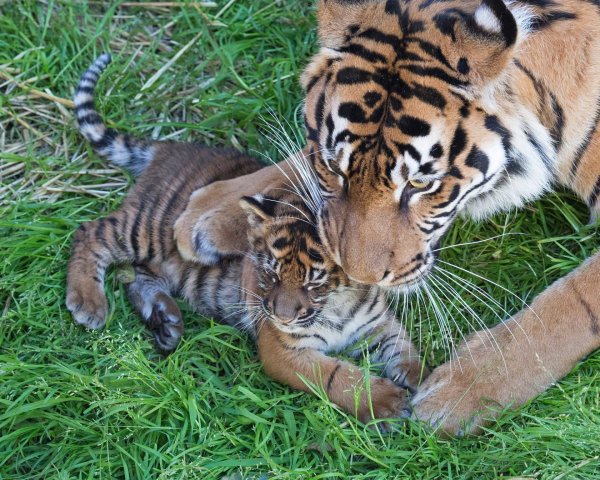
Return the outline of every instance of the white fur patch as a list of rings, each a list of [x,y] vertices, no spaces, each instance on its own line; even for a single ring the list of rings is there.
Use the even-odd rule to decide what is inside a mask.
[[[481,4],[475,12],[474,17],[476,23],[483,29],[490,32],[496,33],[500,33],[502,27],[500,21],[496,16],[492,10],[485,4]]]
[[[348,143],[344,143],[342,149],[342,156],[340,162],[339,167],[342,172],[347,173],[349,167],[350,157],[352,153],[352,146]]]
[[[400,173],[403,162],[403,158],[399,156],[396,160],[395,165],[391,172],[391,178],[394,183],[396,187],[393,194],[395,203],[398,203],[401,197],[402,192],[406,185],[406,181],[402,177]]]
[[[522,3],[518,3],[513,0],[505,1],[505,2],[516,21],[518,29],[518,42],[524,39],[528,35],[531,30],[533,22],[536,17],[535,13],[531,7]]]
[[[503,121],[506,126],[510,126],[512,137],[512,155],[519,158],[524,173],[508,177],[505,183],[487,189],[487,194],[470,199],[465,206],[466,213],[476,219],[482,219],[499,211],[521,206],[526,202],[536,199],[551,187],[556,167],[556,157],[550,135],[530,111],[520,108],[519,115]],[[530,131],[533,137],[545,153],[545,158],[541,155],[527,137],[525,131]],[[546,162],[553,162],[552,166],[548,169]]]
[[[84,92],[79,92],[74,96],[73,100],[76,106],[92,100],[93,99],[92,95],[89,94]]]
[[[414,176],[418,171],[420,164],[409,152],[405,152],[403,157],[404,161],[405,165],[406,164],[411,175]]]
[[[93,142],[101,140],[106,130],[103,124],[84,124],[80,129],[81,133],[88,139]]]

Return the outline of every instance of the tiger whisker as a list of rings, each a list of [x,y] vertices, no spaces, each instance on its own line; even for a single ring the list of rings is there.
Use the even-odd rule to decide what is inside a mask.
[[[546,327],[542,320],[527,302],[520,297],[516,294],[505,287],[483,276],[443,260],[439,259],[437,260],[442,263],[474,276],[497,287],[501,289],[518,300],[532,312],[544,328],[545,330]]]
[[[440,285],[442,287],[472,315],[480,329],[479,332],[469,320],[467,316],[463,313],[462,309],[456,308],[459,313],[465,320],[471,329],[475,331],[476,335],[483,341],[480,332],[483,331],[490,342],[495,342],[495,338],[488,328],[478,315],[461,296],[459,292],[448,281],[443,278],[438,276],[436,278]],[[441,274],[446,274],[445,271],[438,269],[437,272]],[[455,282],[459,287],[462,286]]]
[[[442,334],[442,343],[447,351],[450,364],[452,369],[452,364],[453,358],[457,352],[454,343],[447,321],[441,309],[440,308],[436,299],[433,295],[433,291],[428,283],[424,283],[423,286],[424,290],[428,297],[433,310],[433,312],[439,327]],[[462,365],[460,364],[460,360],[456,354],[461,372],[462,370]]]
[[[447,276],[447,278],[454,278],[455,283],[459,286],[459,282],[463,282],[464,285],[471,287],[470,293],[483,303],[487,307],[499,318],[500,324],[505,326],[515,341],[519,342],[508,325],[507,320],[502,317],[484,301],[486,299],[502,310],[510,319],[511,315],[501,304],[490,295],[482,289],[468,280],[438,266],[436,269],[441,272],[444,272]],[[517,321],[515,322],[517,326],[521,331],[525,337],[529,345],[531,345],[528,335]],[[485,298],[482,300],[479,294]]]
[[[471,350],[468,342],[467,342],[462,330],[452,315],[450,318],[454,324],[458,333],[462,339],[464,344],[466,346],[474,366],[476,363]],[[442,300],[439,295],[443,296],[451,305],[453,303],[443,290],[440,285],[440,279],[436,278],[432,275],[430,279],[433,285],[437,288],[438,292],[434,292],[440,299],[440,303]]]
[[[493,349],[497,350],[501,357],[506,372],[508,372],[507,364],[501,348],[493,333],[487,327],[480,318],[460,296],[456,289],[446,281],[438,276],[436,281],[441,282],[440,286],[445,287],[447,291],[451,292],[450,294],[462,304],[464,308],[471,312],[476,320],[476,321],[480,327],[480,331],[475,329],[461,309],[456,309],[469,325],[470,328],[475,331],[475,333],[480,340],[484,343],[484,340],[481,336],[480,332],[484,332]],[[469,348],[468,344],[465,339],[465,345]]]
[[[505,236],[516,235],[525,235],[524,233],[514,232],[505,233],[490,237],[489,238],[475,241],[455,244],[442,247],[432,250],[433,252],[437,252],[448,249],[464,246],[468,246],[483,243],[494,240],[498,238],[504,238]]]

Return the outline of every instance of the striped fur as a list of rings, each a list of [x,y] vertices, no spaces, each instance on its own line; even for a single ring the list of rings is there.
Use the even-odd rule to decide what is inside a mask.
[[[304,152],[314,170],[320,191],[319,226],[321,240],[330,255],[349,277],[360,283],[406,290],[420,285],[433,269],[436,245],[459,213],[478,218],[523,205],[559,184],[573,190],[589,206],[592,221],[597,220],[600,206],[600,7],[596,0],[401,0],[363,1],[319,0],[318,14],[321,48],[304,71],[306,143]],[[462,348],[468,367],[458,373],[447,364],[432,373],[414,402],[418,417],[431,420],[449,433],[474,431],[496,413],[486,408],[486,415],[479,414],[486,404],[502,407],[523,403],[569,371],[577,360],[600,347],[598,279],[598,253],[566,280],[555,283],[533,303],[540,316],[525,310],[507,322],[526,337],[519,345],[512,336],[500,335],[498,353],[478,344],[476,334]],[[226,188],[212,187],[205,195],[221,190],[218,208],[205,197],[193,197],[182,217],[191,232],[196,202],[216,214],[225,211],[238,195],[286,184],[283,172],[293,171],[297,164],[292,157],[277,169],[264,170]],[[241,238],[224,229],[211,236],[210,246],[217,251],[233,251]],[[219,215],[203,216],[197,222],[207,229],[219,221]],[[184,230],[178,231],[177,244],[192,256]]]
[[[425,280],[435,262],[435,247],[459,212],[479,219],[498,211],[520,206],[559,184],[572,189],[590,207],[592,220],[597,218],[600,205],[600,8],[598,1],[446,0],[344,2],[340,0],[319,1],[319,31],[322,47],[305,72],[307,142],[325,198],[319,218],[322,238],[330,254],[350,277],[364,283],[406,289]],[[520,405],[567,373],[579,359],[600,347],[598,288],[598,254],[566,279],[553,285],[532,304],[536,312],[526,310],[493,331],[500,347],[493,351],[474,334],[461,348],[454,361],[466,365],[459,371],[449,363],[435,370],[414,400],[415,414],[451,434],[477,431],[503,407]]]
[[[106,270],[112,263],[128,263],[134,265],[135,277],[127,286],[129,297],[144,321],[154,333],[158,346],[166,352],[174,350],[183,335],[183,318],[173,296],[183,297],[195,310],[246,331],[256,340],[266,371],[275,378],[302,390],[310,390],[298,375],[321,385],[333,401],[362,420],[401,415],[405,404],[405,389],[414,390],[421,375],[427,374],[405,330],[390,311],[384,291],[355,284],[331,261],[320,243],[313,210],[292,191],[274,190],[268,194],[244,198],[239,206],[246,215],[247,244],[242,252],[226,256],[212,255],[210,266],[187,261],[179,254],[174,241],[174,224],[193,192],[204,186],[256,171],[261,167],[255,159],[232,150],[209,148],[194,144],[171,142],[145,142],[122,135],[106,127],[94,107],[94,88],[101,70],[108,64],[108,56],[101,56],[83,76],[75,94],[76,114],[82,132],[99,154],[115,164],[126,167],[136,174],[137,180],[120,209],[104,218],[82,224],[75,234],[67,281],[67,305],[76,322],[90,328],[101,328],[106,322],[108,307],[103,285]],[[370,377],[373,411],[365,395],[353,394],[367,379],[351,364],[328,357],[324,353],[340,351],[367,337],[371,360],[381,364],[385,378]],[[202,244],[202,236],[196,231],[195,244]]]
[[[74,93],[75,114],[81,134],[90,142],[96,152],[113,163],[128,170],[136,176],[140,175],[148,165],[156,153],[154,144],[133,138],[127,135],[118,133],[114,130],[106,127],[95,108],[93,93],[101,74],[111,61],[110,54],[101,54],[82,76]]]
[[[600,177],[597,105],[600,98],[600,9],[591,2],[564,0],[542,2],[489,0],[404,2],[399,0],[351,3],[332,0],[319,3],[319,30],[322,47],[304,73],[303,82],[307,92],[305,112],[308,142],[320,185],[327,194],[322,208],[321,229],[332,256],[353,279],[370,284],[405,287],[422,281],[435,261],[433,249],[459,212],[478,218],[531,201],[558,183],[569,186],[587,202],[593,212],[597,212]]]

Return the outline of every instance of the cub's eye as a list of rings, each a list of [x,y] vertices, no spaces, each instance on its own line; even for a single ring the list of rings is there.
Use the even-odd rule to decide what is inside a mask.
[[[424,181],[420,180],[409,180],[408,182],[413,188],[418,189],[424,189],[430,187],[433,182]]]
[[[306,284],[305,285],[305,289],[309,291],[313,290],[322,286],[324,284],[321,282],[314,282]]]

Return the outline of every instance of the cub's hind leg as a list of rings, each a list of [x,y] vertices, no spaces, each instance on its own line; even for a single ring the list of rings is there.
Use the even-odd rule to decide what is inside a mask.
[[[167,281],[146,268],[137,266],[135,270],[135,280],[127,285],[128,295],[130,300],[146,325],[153,333],[158,347],[163,351],[168,353],[173,351],[179,343],[184,331],[184,326],[181,312],[177,304],[171,295]]]
[[[76,322],[92,329],[99,329],[105,324],[108,311],[108,305],[103,286],[106,269],[113,263],[118,262],[132,261],[133,256],[120,233],[120,228],[124,218],[122,212],[116,212],[108,217],[94,221],[83,223],[75,233],[68,267],[66,305]]]

